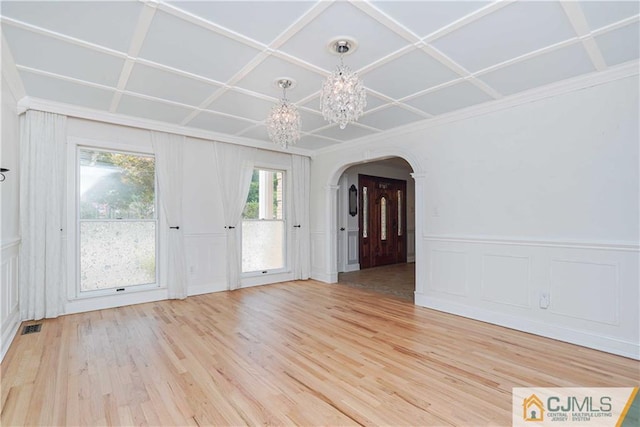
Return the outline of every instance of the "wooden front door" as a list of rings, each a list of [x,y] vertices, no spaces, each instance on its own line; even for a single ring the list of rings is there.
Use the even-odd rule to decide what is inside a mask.
[[[406,181],[365,175],[359,175],[359,189],[361,210],[359,221],[360,236],[359,243],[360,265],[361,269],[391,264],[406,262]]]

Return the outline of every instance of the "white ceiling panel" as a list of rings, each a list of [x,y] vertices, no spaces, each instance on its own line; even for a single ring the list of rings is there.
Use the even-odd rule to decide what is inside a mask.
[[[301,129],[308,132],[319,128],[327,125],[328,123],[322,115],[317,114],[309,112],[305,110],[299,110],[301,117]]]
[[[281,77],[290,77],[296,81],[295,87],[287,91],[287,96],[293,103],[315,92],[320,90],[324,77],[307,69],[293,64],[285,60],[270,55],[267,59],[262,62],[236,84],[236,86],[274,97],[279,98],[282,96],[282,89],[274,85],[275,80]]]
[[[636,15],[640,14],[640,2],[636,1],[590,1],[581,0],[580,5],[585,16],[592,31],[597,29]]]
[[[366,128],[362,127],[356,124],[349,124],[345,129],[341,129],[336,125],[322,130],[315,133],[317,135],[323,136],[343,141],[345,141],[369,135],[376,131]]]
[[[365,113],[368,111],[389,103],[389,101],[380,98],[373,94],[369,91],[367,91],[366,102],[365,110],[364,108]]]
[[[404,39],[347,2],[340,1],[334,3],[324,11],[314,20],[297,33],[279,49],[329,71],[333,71],[339,62],[339,57],[331,53],[327,47],[330,41],[338,36],[348,36],[355,39],[360,44],[355,51],[344,58],[345,64],[356,70],[387,55],[408,44]]]
[[[522,1],[513,3],[502,8],[438,39],[432,43],[440,51],[470,71],[477,71],[502,62],[576,36],[574,31],[561,5],[557,2]]]
[[[3,1],[1,5],[3,15],[55,32],[83,40],[126,53],[129,47],[143,4],[138,2],[76,1],[40,1],[36,2],[20,1]]]
[[[336,141],[327,139],[313,135],[304,135],[301,139],[296,145],[297,147],[306,149],[315,150],[337,144],[340,142]]]
[[[425,117],[403,108],[396,106],[389,106],[365,115],[358,122],[378,129],[386,130],[413,122],[425,119]]]
[[[361,76],[366,86],[395,99],[399,99],[411,94],[458,78],[457,74],[420,49],[415,49],[406,54],[371,71]],[[390,76],[397,76],[391,79]]]
[[[483,91],[471,83],[465,81],[406,101],[405,103],[417,108],[430,114],[436,115],[464,108],[494,99]]]
[[[2,31],[11,47],[16,64],[36,69],[95,83],[111,86],[116,86],[124,61],[123,59],[38,34],[8,25],[3,25]]]
[[[399,1],[374,1],[373,5],[396,20],[401,24],[418,36],[422,38],[478,9],[479,9],[490,3],[487,1]]]
[[[267,129],[264,125],[258,125],[253,127],[245,129],[239,133],[239,136],[250,138],[258,140],[269,140]]]
[[[594,71],[593,65],[582,44],[577,43],[509,66],[477,77],[482,80],[503,94],[508,95],[578,75]]]
[[[180,1],[169,3],[175,6],[216,24],[265,44],[269,44],[273,40],[308,10],[313,6],[313,2],[307,1]]]
[[[632,60],[638,60],[640,49],[640,24],[636,22],[621,28],[608,32],[597,37],[595,39],[607,64],[611,66],[626,62]]]
[[[19,72],[26,92],[32,97],[44,99],[54,99],[58,102],[81,106],[98,110],[106,110],[109,108],[114,92],[109,90],[88,86],[54,78],[23,71]]]
[[[220,115],[207,111],[203,111],[187,124],[190,126],[207,130],[220,133],[225,133],[234,135],[243,130],[254,125],[254,123]]]
[[[203,101],[221,87],[219,86],[163,70],[151,67],[138,63],[133,68],[126,87],[127,90],[155,97],[195,106],[199,106]]]
[[[206,108],[209,110],[246,118],[258,121],[262,121],[266,119],[275,102],[271,102],[248,95],[238,92],[229,90],[224,93]]]
[[[215,33],[207,29],[187,22],[161,11],[157,11],[148,32],[139,55],[140,57],[222,82],[227,81],[251,59],[259,53],[256,49]]]
[[[320,102],[319,91],[318,94],[310,99],[306,102],[300,105],[307,108],[312,109],[319,112],[320,110]],[[321,84],[318,89],[318,91],[320,90],[321,86]]]
[[[119,113],[137,117],[178,124],[194,110],[187,108],[175,105],[167,104],[150,100],[127,95],[123,95],[118,106],[117,111]]]

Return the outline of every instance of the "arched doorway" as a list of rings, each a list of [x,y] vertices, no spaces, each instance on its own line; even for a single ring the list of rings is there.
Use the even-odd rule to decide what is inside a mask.
[[[377,160],[353,164],[344,169],[338,180],[336,211],[336,255],[338,278],[338,283],[382,293],[413,302],[415,286],[415,184],[412,175],[413,167],[401,157],[390,157]]]

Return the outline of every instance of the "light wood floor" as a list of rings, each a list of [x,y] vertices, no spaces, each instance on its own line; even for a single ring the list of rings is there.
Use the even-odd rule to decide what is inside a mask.
[[[66,316],[44,322],[41,333],[16,337],[1,366],[1,425],[345,425],[511,425],[511,387],[519,386],[638,386],[640,362],[418,307],[408,302],[344,286],[309,281],[293,282],[193,297],[183,301],[166,301]]]

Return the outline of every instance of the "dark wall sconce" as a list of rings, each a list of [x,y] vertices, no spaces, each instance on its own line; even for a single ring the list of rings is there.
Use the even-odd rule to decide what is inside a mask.
[[[3,182],[6,178],[7,177],[3,174],[6,172],[9,172],[9,169],[4,168],[0,168],[0,182]]]
[[[349,190],[349,214],[353,217],[357,215],[357,188],[352,184]]]

